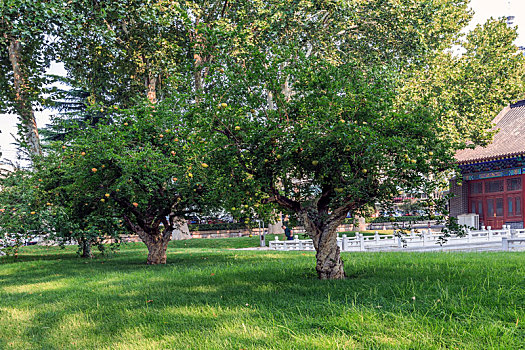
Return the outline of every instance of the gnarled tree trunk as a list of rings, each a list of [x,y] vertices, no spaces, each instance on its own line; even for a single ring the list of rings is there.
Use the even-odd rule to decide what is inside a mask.
[[[169,238],[165,239],[162,237],[158,237],[148,236],[149,238],[144,241],[148,249],[147,265],[166,264],[167,256],[166,254],[169,241]]]
[[[147,246],[148,250],[147,264],[149,265],[166,264],[167,258],[166,252],[171,236],[171,231],[168,227],[161,231],[159,227],[152,227],[149,225],[145,225],[145,228],[139,226],[126,219],[129,226],[133,232],[137,234],[145,245]]]
[[[344,271],[344,266],[340,254],[340,250],[337,244],[337,228],[344,218],[331,218],[323,219],[318,212],[310,210],[303,210],[301,214],[307,232],[312,239],[316,250],[316,269],[319,279],[343,279],[347,276]]]

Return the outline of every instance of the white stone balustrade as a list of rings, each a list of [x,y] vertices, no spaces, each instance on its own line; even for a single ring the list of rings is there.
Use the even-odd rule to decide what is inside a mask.
[[[460,236],[456,235],[452,235],[443,238],[441,233],[433,233],[429,230],[416,231],[412,229],[409,234],[393,235],[381,235],[376,231],[374,235],[365,236],[357,231],[355,237],[349,237],[345,234],[341,237],[337,237],[337,243],[341,251],[350,252],[373,250],[381,250],[381,248],[386,248],[390,250],[402,250],[407,248],[411,248],[415,249],[425,247],[443,247],[452,246],[461,248],[461,246],[467,247],[492,243],[502,243],[501,247],[505,250],[509,250],[513,247],[525,247],[525,229],[512,229],[508,226],[503,226],[502,229],[494,230],[489,226],[475,231],[467,230],[466,235]],[[288,241],[281,241],[276,236],[274,241],[270,241],[269,245],[270,249],[281,250],[294,250],[311,251],[315,250],[312,239],[301,240],[297,239]]]

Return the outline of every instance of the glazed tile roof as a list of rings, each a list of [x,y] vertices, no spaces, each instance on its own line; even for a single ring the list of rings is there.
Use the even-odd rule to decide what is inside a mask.
[[[459,163],[475,162],[483,160],[488,160],[503,157],[509,157],[521,154],[525,154],[525,99],[503,109],[493,121],[496,125],[495,128],[500,130],[495,135],[492,143],[485,147],[478,146],[474,149],[466,149],[457,152],[455,157]]]

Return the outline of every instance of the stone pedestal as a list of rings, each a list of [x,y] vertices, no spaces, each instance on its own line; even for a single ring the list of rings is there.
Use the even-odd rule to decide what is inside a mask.
[[[365,231],[367,228],[367,226],[365,218],[361,217],[359,217],[357,218],[358,222],[358,231]]]
[[[172,240],[180,240],[187,239],[191,238],[191,237],[188,225],[186,220],[185,219],[181,219],[177,218],[175,224],[176,228],[173,230],[172,235]]]
[[[284,230],[282,228],[283,223],[282,218],[282,214],[280,213],[278,214],[279,220],[277,221],[273,224],[268,224],[268,234],[274,234],[278,235],[280,234],[284,234]]]

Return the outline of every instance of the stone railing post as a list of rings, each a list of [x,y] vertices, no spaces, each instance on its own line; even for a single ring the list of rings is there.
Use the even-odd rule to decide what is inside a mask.
[[[360,247],[360,251],[364,251],[365,249],[365,244],[364,235],[360,235],[359,237]]]
[[[378,245],[380,241],[380,236],[378,232],[379,231],[375,231],[374,239],[376,243],[376,245]]]
[[[347,235],[345,234],[342,235],[342,240],[341,251],[343,251],[347,250]]]
[[[491,240],[493,235],[493,234],[491,226],[488,226],[487,228],[488,232],[487,236],[487,240]]]
[[[502,240],[502,249],[505,251],[509,251],[509,246],[508,237],[503,237]]]

